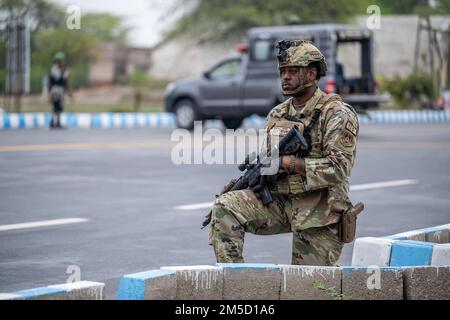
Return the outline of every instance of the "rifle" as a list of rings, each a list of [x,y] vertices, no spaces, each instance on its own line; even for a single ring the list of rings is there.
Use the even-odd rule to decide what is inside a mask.
[[[267,206],[274,201],[271,193],[268,187],[268,182],[276,181],[278,174],[275,174],[271,176],[261,174],[261,169],[271,164],[273,154],[284,155],[295,150],[297,154],[304,156],[309,152],[311,144],[297,126],[295,124],[280,141],[278,145],[274,146],[269,153],[264,153],[258,156],[254,153],[246,156],[244,163],[240,164],[238,168],[241,172],[245,172],[236,180],[232,180],[225,186],[220,195],[232,191],[241,190],[249,188],[253,191],[258,198],[262,201],[263,205]],[[205,228],[211,221],[212,215],[212,209],[205,218],[201,229]]]

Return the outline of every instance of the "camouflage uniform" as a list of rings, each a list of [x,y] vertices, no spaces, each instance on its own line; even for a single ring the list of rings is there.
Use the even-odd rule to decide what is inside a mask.
[[[245,232],[261,235],[279,234],[293,232],[292,264],[311,265],[335,265],[339,258],[343,245],[339,238],[337,228],[341,213],[352,206],[347,194],[349,190],[349,177],[354,163],[359,126],[357,114],[352,107],[342,102],[339,96],[325,94],[318,87],[312,97],[300,110],[294,107],[292,98],[277,106],[268,114],[266,128],[268,135],[280,134],[280,138],[294,125],[284,117],[286,113],[297,116],[306,127],[309,123],[315,109],[320,109],[320,116],[312,131],[311,137],[312,147],[310,153],[305,158],[306,178],[299,174],[292,174],[271,184],[270,188],[275,201],[268,206],[264,206],[250,189],[225,193],[216,199],[212,212],[212,219],[209,235],[209,243],[213,246],[218,262],[244,262],[242,254]]]

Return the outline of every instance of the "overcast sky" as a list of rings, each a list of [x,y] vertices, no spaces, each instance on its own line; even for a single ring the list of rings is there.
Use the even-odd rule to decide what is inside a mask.
[[[161,38],[161,32],[167,27],[168,21],[163,19],[163,15],[167,8],[172,2],[172,0],[51,0],[63,6],[76,5],[80,7],[82,14],[86,12],[107,12],[116,15],[124,16],[126,24],[134,28],[130,35],[129,40],[132,45],[149,47],[155,45]],[[82,19],[81,24],[82,27]]]

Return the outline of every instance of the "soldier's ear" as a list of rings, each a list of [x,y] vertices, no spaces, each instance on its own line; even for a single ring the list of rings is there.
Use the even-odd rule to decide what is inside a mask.
[[[318,76],[318,71],[316,67],[311,67],[308,69],[308,73],[309,81],[317,80]]]

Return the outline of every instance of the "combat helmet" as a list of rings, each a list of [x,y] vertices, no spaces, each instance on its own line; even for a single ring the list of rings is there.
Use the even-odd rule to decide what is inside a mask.
[[[325,58],[318,48],[313,45],[311,41],[303,40],[283,40],[278,43],[277,49],[279,49],[278,60],[278,68],[280,69],[286,67],[308,67],[312,63],[317,62],[318,68],[318,75],[322,77],[326,75],[327,71],[327,66]],[[295,94],[301,91],[305,88],[313,85],[315,83],[308,83],[301,86],[294,91],[290,92],[284,92],[284,94],[289,95]]]

